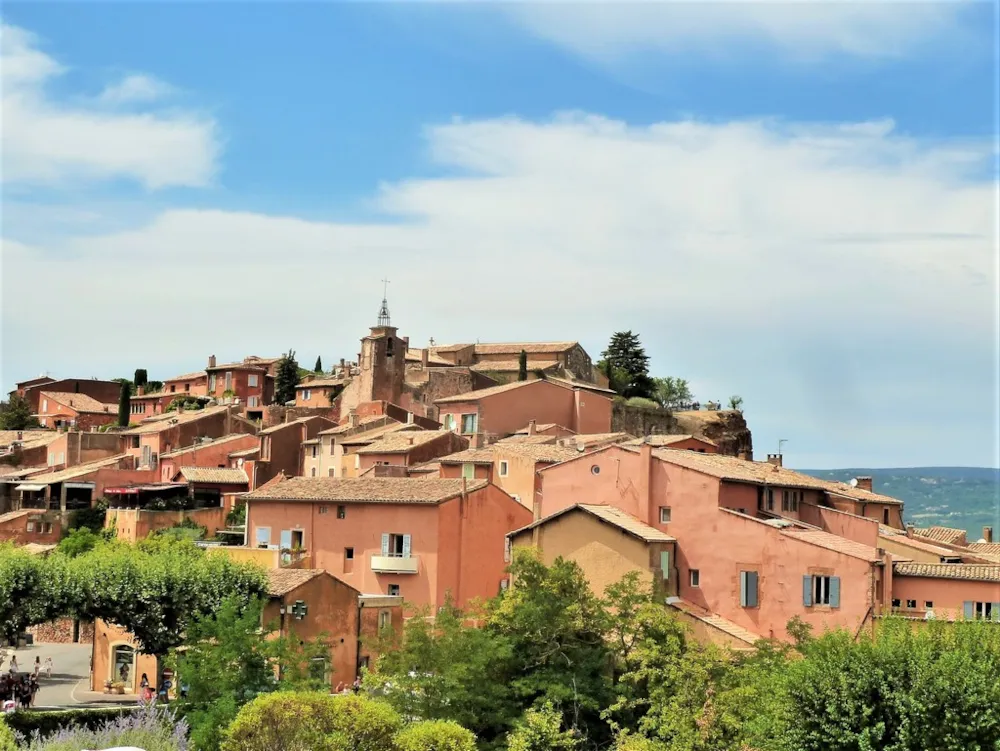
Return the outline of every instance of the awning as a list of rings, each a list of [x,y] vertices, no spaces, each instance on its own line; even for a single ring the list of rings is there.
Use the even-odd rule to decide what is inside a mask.
[[[90,482],[64,482],[63,486],[69,489],[88,489],[92,490],[96,487],[96,483]]]
[[[35,492],[44,490],[47,486],[43,484],[29,483],[24,483],[15,487],[15,491],[20,491]]]

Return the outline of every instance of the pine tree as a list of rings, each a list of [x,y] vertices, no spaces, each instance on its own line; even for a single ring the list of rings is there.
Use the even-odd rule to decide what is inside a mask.
[[[527,381],[527,355],[526,351],[522,349],[519,356],[518,381]]]
[[[275,380],[275,402],[282,405],[295,400],[295,388],[299,381],[298,366],[293,349],[288,351],[278,362]]]
[[[124,381],[121,385],[118,410],[118,425],[122,427],[128,426],[130,418],[130,389],[128,381]]]
[[[612,381],[620,380],[612,386],[623,396],[627,398],[637,397],[650,398],[654,395],[655,386],[648,372],[649,359],[641,345],[638,335],[629,330],[614,333],[606,350],[601,354],[608,369],[606,373]],[[616,373],[624,374],[625,378],[614,379],[610,377]]]
[[[323,373],[323,368],[321,358],[321,356],[318,356],[314,368],[314,372],[319,373]]]
[[[31,406],[27,399],[13,392],[8,402],[0,403],[0,430],[22,430],[40,427],[38,421],[32,414]]]

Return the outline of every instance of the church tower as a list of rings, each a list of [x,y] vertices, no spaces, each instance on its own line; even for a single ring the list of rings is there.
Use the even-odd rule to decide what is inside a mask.
[[[361,340],[361,351],[359,356],[360,382],[359,401],[386,401],[398,405],[402,396],[405,373],[405,359],[408,346],[408,338],[398,338],[396,327],[392,326],[387,301],[387,288],[388,280],[384,280],[384,293],[377,319],[377,324],[370,329],[370,333]]]

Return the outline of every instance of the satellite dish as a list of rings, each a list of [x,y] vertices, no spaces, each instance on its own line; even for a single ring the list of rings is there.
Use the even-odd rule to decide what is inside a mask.
[[[857,487],[858,485],[858,481],[856,478],[852,478],[849,484],[853,487]]]

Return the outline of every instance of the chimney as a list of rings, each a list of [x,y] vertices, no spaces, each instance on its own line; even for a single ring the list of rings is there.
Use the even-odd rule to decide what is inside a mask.
[[[527,429],[527,433],[530,437],[536,434],[536,419],[531,419],[528,423]]]
[[[857,488],[871,492],[873,488],[873,478],[870,476],[860,476],[856,478],[857,484]]]
[[[422,368],[427,369],[429,362],[429,348],[423,348],[420,350],[421,354],[421,364]]]
[[[915,533],[915,528],[913,524],[906,524],[906,536],[911,539]]]
[[[772,465],[776,467],[783,467],[783,454],[767,454],[767,462]]]
[[[213,368],[215,367],[217,362],[216,360],[216,356],[214,354],[209,356],[208,361],[208,368]]]
[[[348,416],[348,423],[351,428],[357,427],[359,423],[359,419],[355,409],[350,409]]]
[[[407,350],[409,349],[409,337],[407,336],[405,337],[401,337],[402,341],[404,345],[404,349]]]
[[[982,537],[986,543],[993,543],[993,528],[988,526],[983,527],[983,532]]]
[[[749,460],[747,452],[743,451],[739,451],[741,452],[738,452],[738,459],[739,459],[743,461],[747,461]]]
[[[136,387],[137,395],[141,396],[145,394],[145,386],[138,386]]]
[[[413,436],[409,436],[408,435],[407,440],[408,445],[412,446],[414,442],[414,438]]]

